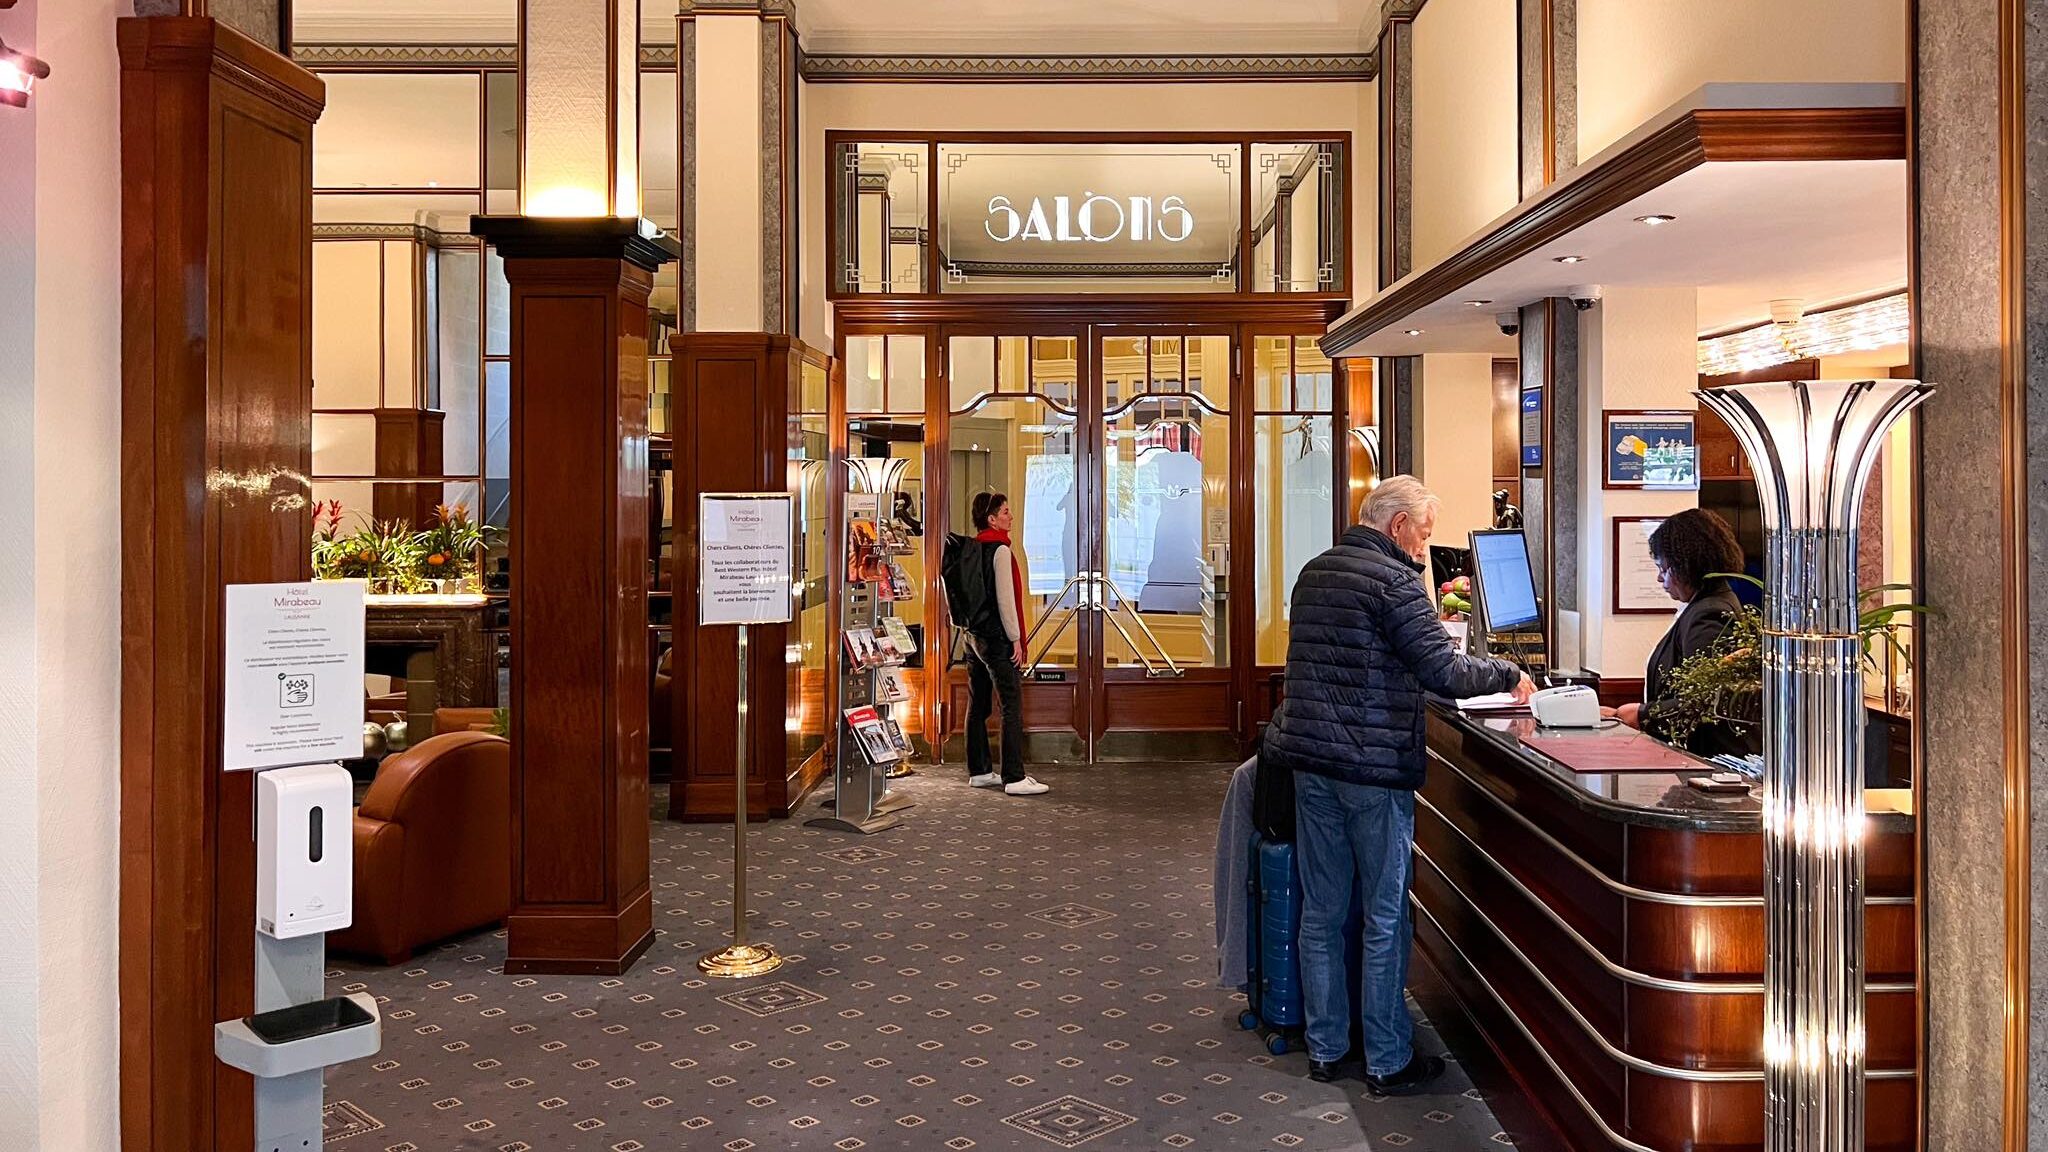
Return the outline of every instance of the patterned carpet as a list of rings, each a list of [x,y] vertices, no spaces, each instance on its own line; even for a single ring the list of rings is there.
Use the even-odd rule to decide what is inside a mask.
[[[1454,1061],[1436,1096],[1375,1100],[1355,1077],[1324,1086],[1307,1080],[1305,1055],[1271,1056],[1235,1023],[1243,998],[1216,988],[1210,886],[1214,827],[1229,769],[1215,766],[1154,765],[1041,770],[1053,793],[1030,800],[969,788],[950,765],[898,784],[916,802],[901,827],[867,838],[807,828],[798,819],[755,826],[750,835],[750,930],[790,958],[777,974],[744,983],[701,979],[694,960],[724,937],[730,911],[730,826],[653,823],[656,943],[624,978],[503,976],[503,939],[487,933],[432,950],[404,968],[332,967],[330,990],[371,991],[384,1003],[384,1053],[329,1073],[327,1139],[343,1152],[648,1152],[769,1149],[1390,1149],[1467,1152],[1511,1143]],[[1442,1050],[1425,1026],[1417,1046]]]

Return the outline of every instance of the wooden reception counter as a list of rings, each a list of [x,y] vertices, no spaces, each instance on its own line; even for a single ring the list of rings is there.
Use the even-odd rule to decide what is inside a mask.
[[[1416,948],[1502,1063],[1523,1098],[1498,1110],[1538,1118],[1556,1130],[1517,1141],[1523,1146],[1701,1152],[1761,1148],[1763,1137],[1762,1053],[1764,922],[1760,807],[1748,794],[1706,794],[1685,782],[1692,770],[1574,772],[1566,761],[1619,767],[1628,730],[1602,730],[1618,747],[1588,756],[1588,732],[1554,745],[1553,757],[1531,721],[1469,716],[1443,706],[1428,714],[1429,774],[1417,802],[1413,892]],[[1906,1151],[1916,1145],[1914,839],[1909,815],[1873,811],[1867,840],[1868,1148]]]

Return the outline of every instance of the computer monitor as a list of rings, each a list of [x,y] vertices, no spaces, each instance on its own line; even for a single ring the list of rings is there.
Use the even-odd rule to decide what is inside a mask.
[[[1540,614],[1525,534],[1520,530],[1486,530],[1470,532],[1477,607],[1482,628],[1491,635],[1534,628],[1539,631]]]

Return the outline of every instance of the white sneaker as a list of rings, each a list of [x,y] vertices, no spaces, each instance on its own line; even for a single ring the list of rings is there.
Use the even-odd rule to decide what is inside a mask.
[[[1002,784],[1002,778],[998,772],[989,772],[984,774],[969,776],[968,781],[971,787],[980,788],[996,787]]]
[[[1037,781],[1032,777],[1028,776],[1019,781],[1004,785],[1005,794],[1016,796],[1037,795],[1049,792],[1049,786]]]

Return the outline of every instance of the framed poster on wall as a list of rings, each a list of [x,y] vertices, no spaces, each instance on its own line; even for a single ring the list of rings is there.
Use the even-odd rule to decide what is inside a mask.
[[[1699,487],[1698,451],[1694,411],[1607,410],[1603,412],[1604,446],[1603,488],[1613,489],[1640,489],[1666,491],[1696,491]]]
[[[1612,518],[1612,554],[1613,559],[1611,612],[1615,614],[1674,614],[1680,605],[1665,592],[1649,547],[1649,538],[1664,521],[1663,517],[1623,517]]]

